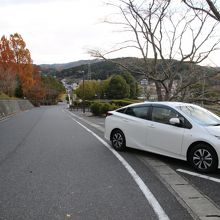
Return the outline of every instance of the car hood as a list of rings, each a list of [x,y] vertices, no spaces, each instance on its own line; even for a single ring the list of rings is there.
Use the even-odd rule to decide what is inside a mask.
[[[220,136],[220,126],[209,126],[205,128],[207,129],[206,130],[212,135],[216,136]]]

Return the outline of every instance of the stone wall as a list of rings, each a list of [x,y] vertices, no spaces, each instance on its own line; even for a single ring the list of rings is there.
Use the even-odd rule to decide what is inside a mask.
[[[0,118],[5,117],[9,115],[14,114],[18,112],[27,110],[33,108],[33,105],[27,100],[0,100]]]

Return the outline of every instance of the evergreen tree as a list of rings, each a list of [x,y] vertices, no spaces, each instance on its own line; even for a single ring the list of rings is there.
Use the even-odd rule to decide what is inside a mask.
[[[119,99],[126,98],[130,97],[130,90],[129,86],[126,82],[126,81],[122,76],[118,75],[114,75],[111,79],[108,86],[107,93],[108,98],[115,99]]]
[[[130,89],[130,94],[129,98],[131,98],[132,99],[137,97],[137,92],[136,81],[134,77],[133,77],[131,73],[126,71],[127,72],[122,73],[122,77],[125,79],[127,84],[129,85]]]

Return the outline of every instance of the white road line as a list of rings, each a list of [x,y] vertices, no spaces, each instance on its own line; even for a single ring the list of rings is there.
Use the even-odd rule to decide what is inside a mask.
[[[99,130],[99,131],[104,132],[104,128],[103,127],[99,125],[86,120],[83,118],[71,112],[71,113],[74,117],[79,119],[92,126],[93,127],[94,127]],[[68,113],[70,113],[69,111]]]
[[[219,179],[212,177],[208,176],[193,172],[181,169],[177,169],[176,171],[187,174],[189,174],[189,175],[198,177],[212,181],[219,183],[220,183],[220,179]]]
[[[72,113],[66,111],[64,112],[68,113],[69,117],[78,124],[100,141],[104,146],[110,150],[123,165],[127,170],[130,174],[146,198],[153,209],[159,220],[169,220],[169,218],[154,196],[150,190],[145,184],[135,171],[121,155],[111,148],[111,146],[105,141],[89,129],[85,126],[72,117]]]

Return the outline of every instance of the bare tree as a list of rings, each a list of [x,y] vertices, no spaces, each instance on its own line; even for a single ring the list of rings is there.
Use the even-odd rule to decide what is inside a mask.
[[[217,5],[217,1],[205,0],[200,0],[199,2],[194,0],[182,0],[187,6],[195,11],[199,11],[203,12],[207,14],[211,17],[218,21],[220,21],[220,11]]]
[[[128,33],[129,39],[121,43],[116,49],[106,52],[102,52],[99,50],[91,50],[90,53],[95,57],[106,59],[109,54],[125,49],[130,48],[137,49],[142,58],[139,65],[132,63],[127,64],[119,63],[124,69],[144,75],[150,81],[155,83],[158,100],[184,100],[190,97],[189,87],[205,77],[201,70],[194,64],[199,64],[205,60],[211,53],[217,49],[220,39],[215,37],[215,32],[218,22],[214,23],[210,23],[208,14],[199,12],[200,16],[196,13],[192,13],[188,7],[179,7],[180,5],[174,3],[170,0],[118,0],[116,4],[111,3],[110,5],[118,9],[122,19],[118,22],[112,21],[105,21],[108,23],[121,26],[123,31]]]

